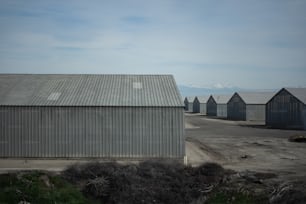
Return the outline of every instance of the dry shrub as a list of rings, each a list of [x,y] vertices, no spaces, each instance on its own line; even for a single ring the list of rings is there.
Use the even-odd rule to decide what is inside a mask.
[[[304,192],[300,190],[294,189],[290,189],[285,191],[280,195],[281,196],[274,198],[275,199],[271,200],[271,203],[276,204],[305,204],[306,202],[306,197],[305,192]]]
[[[93,179],[88,180],[88,181],[85,188],[84,189],[85,192],[89,194],[92,194],[94,197],[99,198],[103,197],[108,195],[109,191],[109,182],[107,178],[103,177],[95,177],[97,178]]]
[[[306,136],[304,135],[299,135],[295,134],[295,135],[290,136],[288,140],[288,141],[293,142],[306,142]]]
[[[286,182],[277,186],[271,194],[270,197],[270,203],[275,204],[302,204],[306,203],[306,192],[305,187],[306,189],[306,184],[303,182],[297,182],[289,183],[291,182]]]
[[[140,162],[138,165],[132,164],[124,165],[113,162],[105,163],[91,163],[83,165],[76,165],[72,166],[63,172],[62,176],[71,182],[79,185],[85,195],[99,200],[103,203],[178,203],[192,203],[196,204],[205,202],[214,199],[219,199],[223,197],[223,200],[240,199],[242,203],[283,203],[306,203],[306,196],[305,191],[306,187],[304,181],[300,184],[280,185],[269,180],[275,178],[276,174],[247,171],[238,173],[230,170],[223,169],[220,165],[213,163],[207,163],[197,167],[185,166],[178,162],[165,160]]]
[[[142,162],[138,165],[133,164],[127,165],[122,165],[113,162],[107,163],[95,163],[83,165],[72,166],[62,173],[64,177],[74,183],[85,183],[82,187],[83,191],[86,195],[100,199],[103,203],[173,203],[174,200],[177,203],[189,203],[204,196],[215,188],[222,181],[224,174],[224,169],[219,165],[212,163],[208,163],[198,167],[185,166],[181,163],[170,160],[155,160]]]

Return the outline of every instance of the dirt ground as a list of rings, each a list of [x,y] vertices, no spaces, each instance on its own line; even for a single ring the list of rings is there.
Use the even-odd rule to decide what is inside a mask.
[[[210,118],[199,114],[190,114],[186,113],[185,122],[186,120],[186,153],[189,164],[196,165],[209,161],[215,162],[221,164],[224,168],[228,168],[239,171],[248,170],[275,173],[281,178],[290,179],[306,179],[306,143],[289,142],[288,138],[292,135],[298,134],[302,135],[306,135],[306,131],[271,129],[267,129],[264,125],[253,122],[231,121]]]

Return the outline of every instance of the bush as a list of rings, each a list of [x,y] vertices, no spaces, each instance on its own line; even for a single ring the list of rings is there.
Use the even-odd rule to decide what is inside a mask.
[[[214,194],[206,201],[207,203],[220,204],[225,204],[223,203],[230,204],[254,204],[258,203],[263,204],[268,203],[266,200],[266,202],[262,200],[258,200],[258,198],[244,193],[233,191],[231,192],[219,192]]]
[[[68,183],[59,176],[53,175],[48,175],[47,173],[36,171],[30,172],[23,172],[11,174],[6,174],[0,175],[0,203],[18,203],[22,201],[32,203],[72,203],[79,204],[88,202],[79,191],[75,187]]]
[[[213,190],[222,180],[225,171],[221,166],[213,163],[208,163],[198,167],[190,167],[174,161],[163,160],[155,161],[144,161],[136,165],[121,165],[117,163],[95,163],[78,166],[72,166],[63,172],[63,177],[72,182],[80,184],[83,192],[88,196],[97,198],[106,203],[174,203],[189,203],[194,200],[198,199]]]
[[[289,137],[288,141],[293,142],[306,142],[306,136],[304,135],[293,135]]]

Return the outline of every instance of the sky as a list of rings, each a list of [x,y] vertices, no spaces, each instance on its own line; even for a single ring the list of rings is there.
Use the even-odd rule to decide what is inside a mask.
[[[277,89],[283,87],[306,87],[306,0],[300,0],[149,0],[89,0],[59,0],[34,0],[0,0],[0,73],[42,73],[85,74],[172,74],[179,85],[198,87],[211,87],[215,88],[236,87],[251,89]]]

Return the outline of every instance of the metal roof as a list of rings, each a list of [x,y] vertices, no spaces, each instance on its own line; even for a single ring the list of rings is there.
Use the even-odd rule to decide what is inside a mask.
[[[91,75],[77,74],[73,75],[61,74],[0,74],[0,105],[29,106],[178,106],[182,107],[183,103],[174,79],[172,75]]]
[[[187,96],[189,97],[185,97],[185,101],[188,100],[186,101],[190,103],[194,101],[195,97],[193,96]]]
[[[212,96],[217,104],[227,104],[230,99],[232,96],[233,95],[212,95]]]
[[[274,96],[275,92],[240,92],[238,93],[237,93],[242,99],[246,104],[265,104]]]
[[[199,102],[202,103],[207,103],[208,100],[210,96],[196,96]]]
[[[286,90],[298,99],[303,103],[306,105],[306,88],[283,88]]]

